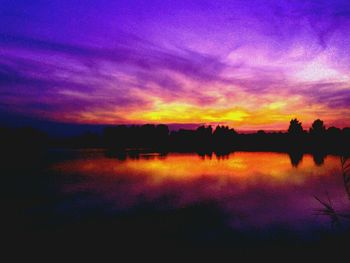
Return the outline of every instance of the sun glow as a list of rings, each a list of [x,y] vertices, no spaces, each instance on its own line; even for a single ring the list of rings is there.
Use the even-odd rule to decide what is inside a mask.
[[[157,102],[154,107],[154,108],[147,111],[137,111],[133,113],[130,113],[129,118],[136,121],[143,120],[147,120],[153,122],[161,122],[168,123],[177,122],[182,123],[205,122],[226,122],[235,121],[239,122],[244,120],[245,118],[249,117],[249,113],[242,109],[237,108],[225,109],[227,108],[221,109],[209,108],[201,107],[185,103],[179,103],[175,102],[169,103],[163,103]]]

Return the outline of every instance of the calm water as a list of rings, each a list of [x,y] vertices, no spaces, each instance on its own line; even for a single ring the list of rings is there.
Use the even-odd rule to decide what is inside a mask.
[[[320,201],[330,205],[340,215],[350,214],[350,204],[349,195],[344,184],[339,156],[327,156],[322,164],[314,159],[312,155],[304,155],[298,166],[293,166],[289,155],[281,153],[264,153],[236,152],[224,157],[210,156],[202,157],[196,154],[170,154],[163,156],[156,154],[143,154],[123,159],[107,157],[103,151],[77,151],[70,158],[54,162],[49,168],[59,177],[66,178],[60,187],[60,194],[72,197],[57,205],[56,213],[83,216],[90,211],[101,211],[102,206],[105,215],[133,215],[137,216],[152,213],[157,216],[154,222],[169,221],[161,231],[174,227],[183,231],[190,229],[191,235],[198,235],[202,238],[215,238],[229,231],[255,237],[260,240],[269,240],[280,237],[298,240],[316,240],[326,233],[331,233],[348,228],[349,220],[341,216],[320,215],[326,208]],[[201,227],[192,233],[192,228],[197,225]],[[180,214],[180,220],[176,217]]]

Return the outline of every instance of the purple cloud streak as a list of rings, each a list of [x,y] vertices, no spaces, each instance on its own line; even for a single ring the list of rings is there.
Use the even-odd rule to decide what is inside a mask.
[[[350,4],[346,1],[226,1],[215,3],[211,1],[92,1],[46,1],[30,4],[23,1],[1,1],[0,17],[8,27],[0,31],[0,109],[11,111],[20,111],[24,114],[60,120],[59,113],[72,116],[69,121],[77,121],[85,114],[93,114],[102,121],[115,118],[115,122],[128,122],[128,117],[125,112],[137,110],[152,111],[157,100],[167,103],[183,103],[197,107],[227,108],[240,107],[252,113],[271,101],[271,97],[282,98],[299,97],[305,108],[312,106],[329,111],[335,122],[343,121],[350,126],[350,119],[341,115],[347,111],[350,100],[350,37],[347,33],[350,28]],[[322,79],[322,74],[316,74],[310,79],[299,79],[295,76],[304,71],[307,65],[321,57],[326,58],[320,65],[321,69],[336,71],[334,79]],[[294,114],[292,106],[277,114]]]

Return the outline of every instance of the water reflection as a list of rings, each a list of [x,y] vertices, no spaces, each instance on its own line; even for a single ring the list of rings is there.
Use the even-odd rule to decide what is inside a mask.
[[[295,151],[297,152],[290,152],[289,155],[290,161],[293,167],[298,167],[298,166],[302,160],[303,158],[303,153],[301,152]]]
[[[320,152],[318,153],[314,153],[313,156],[314,163],[319,166],[322,166],[324,164],[324,160],[326,156],[324,153]]]
[[[146,159],[150,159],[156,156],[159,158],[165,158],[169,153],[166,152],[162,153],[151,154],[147,153],[143,153],[139,151],[117,152],[110,151],[106,151],[105,156],[109,158],[115,158],[119,160],[134,159],[139,159],[141,158]],[[220,159],[229,159],[229,157],[233,155],[233,152],[229,153],[198,152],[197,155],[201,157],[201,159],[212,159],[215,155],[215,158]],[[302,162],[303,157],[304,153],[296,151],[297,152],[290,152],[288,153],[291,165],[294,167],[298,167],[299,163]],[[323,165],[326,154],[321,152],[317,152],[312,154],[314,163],[318,166],[322,166]]]
[[[284,225],[293,230],[310,229],[317,228],[328,220],[323,217],[315,217],[312,212],[319,204],[313,196],[322,196],[326,192],[333,197],[332,202],[338,209],[348,208],[349,202],[342,181],[336,180],[332,174],[340,172],[339,165],[339,158],[334,156],[326,156],[322,166],[316,165],[312,155],[290,155],[278,153],[261,153],[237,152],[227,155],[169,154],[165,155],[153,154],[136,154],[122,157],[123,159],[107,157],[102,153],[93,157],[56,163],[53,167],[54,171],[70,176],[79,175],[80,181],[71,181],[62,188],[65,193],[94,193],[101,199],[106,200],[118,210],[129,210],[146,204],[154,209],[179,209],[205,203],[216,204],[225,216],[225,221],[231,228],[248,229],[252,228],[269,227]]]

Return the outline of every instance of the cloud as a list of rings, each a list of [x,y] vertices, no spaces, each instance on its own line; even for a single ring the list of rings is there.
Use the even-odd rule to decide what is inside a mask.
[[[127,39],[116,44],[113,49],[85,46],[87,45],[75,45],[21,36],[5,35],[0,35],[0,43],[4,46],[16,47],[42,53],[46,52],[71,56],[83,62],[87,62],[92,59],[96,62],[103,61],[108,61],[119,64],[133,66],[142,70],[146,70],[151,71],[167,69],[187,76],[196,80],[203,81],[224,81],[220,76],[221,71],[228,66],[221,62],[219,58],[186,50],[180,50],[176,52],[170,50],[162,49],[151,44],[145,41],[144,46],[141,50],[138,45],[140,39],[128,35]],[[137,39],[133,46],[131,41]]]
[[[201,116],[207,116],[214,112],[231,115],[230,109],[242,109],[251,116],[256,115],[263,118],[265,113],[270,115],[259,121],[267,125],[274,120],[282,121],[294,112],[299,112],[309,118],[317,113],[329,111],[329,116],[336,116],[335,111],[343,110],[349,102],[350,38],[347,33],[350,27],[350,4],[344,1],[270,1],[263,5],[258,1],[221,1],[217,3],[210,1],[173,2],[165,1],[142,5],[134,1],[109,3],[90,2],[76,8],[79,15],[73,19],[59,19],[74,11],[71,3],[64,1],[57,2],[53,0],[47,5],[24,8],[27,3],[4,3],[8,29],[0,29],[1,60],[0,65],[0,106],[27,114],[80,122],[124,122],[130,121],[147,122],[146,118],[132,119],[128,116],[151,116],[161,104],[169,121],[176,116],[176,107],[183,109],[192,109],[197,113],[193,123],[203,123]],[[28,22],[21,27],[13,15],[17,12]],[[49,19],[48,10],[54,10],[58,20]],[[277,107],[283,101],[289,101],[284,107]]]
[[[10,101],[9,105],[21,99],[21,94],[28,96],[22,98],[23,102],[30,101],[27,105],[33,108],[36,100],[38,106],[43,109],[52,110],[51,106],[45,105],[45,102],[52,105],[61,104],[55,109],[64,108],[77,111],[83,111],[87,109],[132,107],[136,106],[149,108],[152,101],[151,97],[158,97],[165,101],[187,98],[197,104],[204,103],[213,103],[216,99],[188,87],[194,83],[199,86],[210,83],[227,83],[231,80],[220,75],[227,66],[215,57],[187,50],[180,50],[176,52],[164,51],[145,41],[143,49],[138,49],[140,42],[139,38],[128,37],[112,50],[59,43],[25,37],[0,35],[0,44],[8,49],[5,61],[0,65],[1,83],[3,89],[2,96],[5,101]],[[45,96],[44,100],[37,99]],[[11,95],[17,99],[10,99]],[[125,42],[129,46],[124,46]]]
[[[323,83],[309,84],[304,87],[304,91],[301,92],[309,103],[313,104],[317,103],[328,107],[330,109],[347,109],[350,104],[350,84],[341,85],[337,82],[326,82],[328,83]]]

